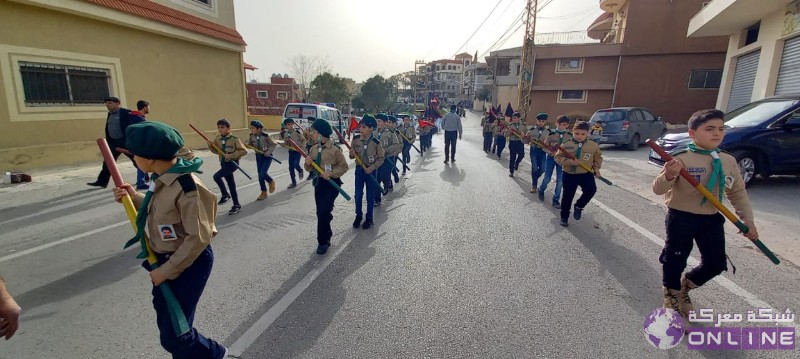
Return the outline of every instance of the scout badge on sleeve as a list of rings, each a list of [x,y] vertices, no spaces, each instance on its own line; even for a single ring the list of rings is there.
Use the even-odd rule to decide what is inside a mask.
[[[158,268],[159,264],[155,254],[149,246],[145,229],[140,229],[137,225],[137,211],[129,194],[122,198],[122,203],[133,228],[136,233],[142,248],[142,252],[139,257],[144,256],[152,269]],[[158,286],[162,292],[170,314],[170,318],[177,337],[189,332],[189,327],[183,311],[168,283],[164,282]],[[116,187],[118,187],[124,183],[108,144],[104,138],[98,138],[97,142],[103,156],[104,160]],[[151,188],[146,196],[152,196],[154,184],[151,184]],[[137,234],[141,231],[145,231],[141,237]],[[170,225],[168,228],[172,230],[174,236],[174,228]],[[136,236],[132,241],[135,243]]]
[[[727,208],[707,189],[703,186],[683,167],[680,172],[680,176],[686,180],[710,202],[729,220],[743,233],[749,232],[749,228]],[[776,266],[780,261],[768,248],[760,239],[753,240],[753,242]],[[673,159],[671,156],[652,140],[648,139],[646,142],[663,160],[668,162]]]

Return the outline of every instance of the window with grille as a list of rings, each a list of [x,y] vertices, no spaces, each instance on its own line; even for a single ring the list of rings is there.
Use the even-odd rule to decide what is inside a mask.
[[[256,97],[259,98],[268,98],[268,92],[266,91],[256,91]]]
[[[557,102],[561,103],[566,102],[586,102],[586,90],[560,90],[558,100]]]
[[[688,86],[689,89],[719,89],[721,82],[723,70],[691,70],[690,75]]]
[[[29,62],[20,62],[19,65],[26,106],[67,106],[102,104],[104,99],[110,95],[110,75],[108,69]]]
[[[278,91],[277,94],[277,98],[280,100],[287,100],[288,98],[288,93],[284,91]]]
[[[583,58],[562,58],[557,60],[557,65],[556,72],[582,72],[583,68]]]

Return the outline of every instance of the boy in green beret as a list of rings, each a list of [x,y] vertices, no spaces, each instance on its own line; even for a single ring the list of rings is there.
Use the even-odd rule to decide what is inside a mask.
[[[233,205],[228,214],[230,215],[238,213],[242,210],[238,197],[234,175],[238,167],[234,165],[239,163],[239,159],[247,154],[246,148],[239,138],[232,134],[230,122],[226,119],[220,119],[217,123],[217,128],[219,133],[214,140],[208,142],[208,146],[211,151],[219,155],[220,166],[220,170],[213,175],[213,179],[220,189],[222,196],[218,204],[225,204],[229,199],[233,199]],[[221,149],[223,153],[218,153],[215,147]],[[223,179],[227,182],[228,188],[227,190]]]
[[[305,147],[306,143],[304,135],[301,129],[297,128],[294,120],[288,118],[283,121],[286,131],[281,133],[281,139],[285,141],[282,145],[287,148],[289,157],[288,160],[290,179],[291,177],[291,183],[287,188],[295,188],[297,185],[297,181],[295,175],[295,171],[296,171],[301,180],[303,177],[303,171],[300,165],[300,159],[301,155],[288,143],[288,139],[292,139],[301,148]]]
[[[340,178],[348,171],[349,167],[341,149],[330,139],[333,129],[326,120],[318,119],[311,125],[310,132],[314,144],[310,151],[309,156],[305,160],[304,166],[307,171],[314,173],[313,178],[314,193],[316,205],[316,213],[318,222],[317,229],[317,235],[318,247],[316,253],[321,255],[326,253],[330,245],[330,240],[332,236],[331,223],[333,217],[332,213],[334,206],[334,202],[340,192],[326,180],[331,179],[340,187],[343,183]],[[318,165],[325,173],[320,174],[313,169],[312,161]]]
[[[213,266],[214,256],[210,244],[217,231],[215,224],[217,208],[216,197],[193,172],[198,172],[203,162],[199,157],[188,160],[176,157],[185,142],[177,130],[163,123],[149,121],[129,126],[126,131],[126,146],[140,169],[152,173],[150,187],[146,194],[137,193],[130,184],[125,183],[113,190],[118,203],[127,194],[139,208],[136,220],[138,229],[136,237],[128,243],[148,243],[158,260],[158,266],[152,266],[145,260],[143,265],[150,273],[154,309],[162,347],[175,358],[196,358],[219,359],[227,356],[227,349],[215,341],[205,337],[192,326],[197,305]],[[188,333],[176,335],[177,321],[173,324],[170,307],[181,312],[188,325]],[[169,285],[177,302],[169,301],[158,287],[165,283]]]
[[[273,178],[269,176],[268,171],[271,165],[273,159],[272,155],[277,145],[269,136],[263,132],[263,123],[257,119],[250,122],[250,129],[251,133],[246,144],[249,147],[256,149],[262,153],[256,152],[256,160],[259,184],[261,189],[261,193],[256,200],[263,200],[268,197],[267,190],[267,182],[269,185],[269,193],[273,193],[276,188],[276,184]]]

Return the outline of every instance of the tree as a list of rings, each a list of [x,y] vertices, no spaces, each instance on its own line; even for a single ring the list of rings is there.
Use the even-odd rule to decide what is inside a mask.
[[[289,59],[289,65],[298,84],[300,84],[303,97],[310,97],[309,88],[310,82],[322,73],[331,71],[331,67],[327,56],[322,57],[318,56],[311,57],[303,54],[298,54]]]
[[[313,100],[321,102],[334,102],[341,105],[343,103],[349,98],[349,92],[344,79],[337,74],[333,76],[330,72],[325,72],[313,78],[315,79],[310,83],[310,93]]]
[[[492,90],[490,86],[488,85],[483,85],[485,86],[477,90],[476,95],[477,99],[481,101],[487,101],[491,100]]]
[[[377,75],[367,79],[361,88],[361,93],[357,100],[364,104],[364,108],[369,112],[376,110],[385,110],[395,103],[395,97],[393,93],[394,85],[390,80],[386,79],[379,75]]]

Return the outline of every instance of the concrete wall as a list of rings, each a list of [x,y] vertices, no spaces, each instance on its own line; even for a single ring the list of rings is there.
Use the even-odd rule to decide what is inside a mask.
[[[248,115],[248,126],[250,121],[254,120],[258,120],[262,122],[265,130],[273,131],[274,130],[279,131],[281,128],[283,117],[275,115],[254,115],[250,114],[252,115]]]
[[[600,87],[608,87],[613,88],[616,80],[616,75],[619,62],[619,57],[588,57],[582,58],[583,62],[583,71],[579,72],[556,72],[556,68],[558,60],[554,58],[541,60],[537,59],[535,64],[533,88],[549,86],[558,87],[562,89],[573,89],[577,90],[586,89],[594,89]]]
[[[598,109],[610,107],[613,95],[613,90],[591,90],[587,92],[585,103],[558,103],[559,91],[534,91],[532,95],[532,101],[531,106],[528,111],[528,115],[526,119],[527,123],[532,123],[536,113],[545,112],[549,114],[549,122],[554,124],[555,120],[558,115],[567,115],[573,118],[580,116],[587,120]]]
[[[175,39],[82,17],[5,1],[0,3],[0,32],[3,36],[0,44],[1,64],[10,69],[11,53],[35,52],[42,57],[52,52],[52,62],[58,63],[71,56],[97,56],[110,59],[115,69],[113,95],[121,97],[124,107],[134,108],[137,99],[146,99],[151,103],[152,111],[148,119],[166,122],[178,128],[185,136],[190,146],[202,146],[202,142],[189,130],[188,123],[192,122],[200,128],[212,130],[219,118],[228,118],[235,128],[246,128],[246,105],[241,53]],[[105,109],[103,105],[91,106],[84,111],[87,115],[64,119],[58,111],[41,114],[34,120],[25,119],[19,112],[26,110],[15,103],[19,90],[15,83],[13,71],[5,71],[0,73],[0,127],[6,135],[0,136],[0,171],[17,170],[99,161],[100,157],[94,140],[104,136]]]

